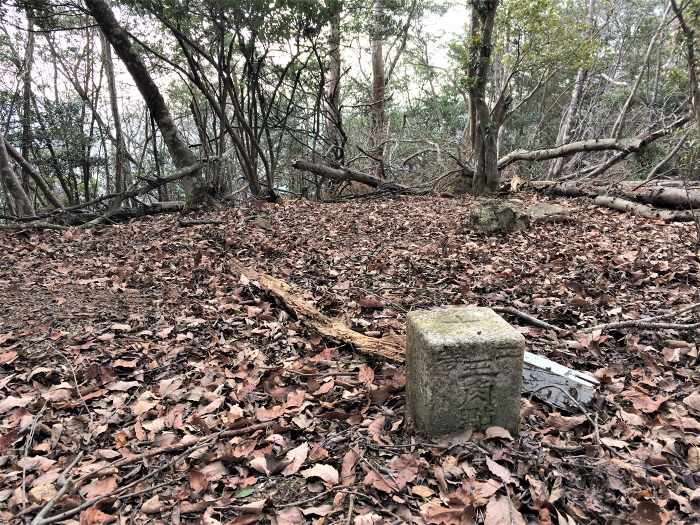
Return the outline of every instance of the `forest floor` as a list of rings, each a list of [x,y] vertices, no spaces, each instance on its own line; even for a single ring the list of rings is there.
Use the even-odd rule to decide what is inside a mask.
[[[583,329],[601,323],[663,314],[700,300],[700,259],[693,225],[660,223],[590,206],[586,201],[555,200],[576,210],[573,222],[539,225],[503,236],[483,236],[470,230],[467,219],[474,200],[413,197],[331,204],[285,201],[187,216],[223,222],[183,227],[173,215],[91,230],[0,232],[0,523],[49,523],[162,523],[235,524],[256,523],[453,524],[696,523],[700,507],[700,379],[697,329],[675,330],[644,326],[584,334]],[[404,431],[404,367],[374,360],[311,332],[255,284],[230,269],[231,258],[297,285],[319,308],[369,336],[403,332],[406,311],[448,304],[509,305],[572,332],[562,335],[506,316],[525,336],[530,350],[595,376],[601,381],[600,396],[587,413],[562,414],[536,399],[522,397],[520,436],[497,429],[431,443],[413,438]],[[699,314],[691,312],[670,322],[694,322]]]

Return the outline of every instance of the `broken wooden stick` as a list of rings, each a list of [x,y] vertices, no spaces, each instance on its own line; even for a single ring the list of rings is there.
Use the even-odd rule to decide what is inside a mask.
[[[250,268],[235,259],[230,259],[229,264],[231,271],[257,283],[264,290],[271,295],[284,307],[322,336],[352,345],[358,352],[377,358],[397,363],[405,363],[405,338],[394,334],[386,335],[381,338],[368,337],[347,327],[342,320],[332,318],[322,313],[310,302],[304,299],[302,293],[293,286],[281,280]],[[598,381],[590,375],[573,370],[536,354],[525,352],[523,367],[523,391],[535,395],[539,398],[561,409],[571,411],[577,410],[576,406],[562,390],[584,405],[590,402],[593,398]],[[529,318],[530,323],[535,318]]]
[[[404,344],[402,338],[393,334],[378,338],[370,337],[350,329],[340,320],[331,318],[322,313],[311,303],[302,298],[302,294],[286,282],[266,274],[250,269],[237,260],[229,260],[230,270],[258,283],[262,289],[277,299],[282,305],[308,324],[321,335],[339,341],[351,344],[359,351],[368,355],[399,363],[404,363]]]

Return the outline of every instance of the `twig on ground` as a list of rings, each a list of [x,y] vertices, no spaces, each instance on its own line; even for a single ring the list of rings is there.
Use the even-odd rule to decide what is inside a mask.
[[[74,366],[73,365],[66,355],[56,348],[56,352],[65,360],[69,367],[72,373],[73,378],[76,392],[84,407],[88,415],[90,422],[94,421],[92,413],[86,401],[81,393]]]
[[[513,307],[501,306],[495,306],[491,308],[497,312],[508,313],[526,321],[531,324],[538,327],[554,331],[561,335],[570,333],[570,331],[556,326],[546,322]]]
[[[126,491],[134,486],[154,477],[177,463],[193,452],[200,448],[213,444],[219,434],[215,434],[207,439],[188,448],[184,452],[162,466],[156,469],[136,480],[122,487],[118,487],[113,491],[107,494],[95,497],[85,501],[79,505],[63,512],[47,518],[40,519],[38,515],[31,523],[31,525],[47,525],[55,522],[64,520],[79,513],[83,510],[92,506],[103,500],[120,496]]]
[[[352,523],[352,519],[354,510],[355,496],[354,494],[350,494],[349,501],[347,517],[346,521],[346,525],[351,525]]]
[[[694,303],[679,310],[656,316],[649,317],[641,319],[621,321],[609,323],[601,324],[581,330],[582,332],[587,333],[599,330],[602,331],[613,329],[635,327],[639,327],[647,329],[675,329],[680,330],[700,328],[700,322],[694,323],[673,323],[663,322],[664,320],[697,310],[700,310],[700,303]]]
[[[201,225],[219,225],[224,223],[224,221],[218,220],[197,219],[191,220],[186,220],[182,219],[178,221],[178,226],[185,227]]]
[[[45,401],[43,406],[33,419],[30,429],[29,434],[26,439],[23,453],[24,459],[28,458],[31,447],[33,443],[36,428],[46,408],[47,404]],[[26,466],[23,466],[22,471],[22,503],[23,507],[26,507],[27,498],[26,497]]]
[[[44,506],[37,514],[30,524],[35,525],[43,522],[45,518],[44,517],[52,510],[55,505],[73,485],[72,481],[70,477],[70,472],[83,456],[83,451],[80,451],[71,462],[63,471],[57,480],[57,485],[59,485],[60,489]]]
[[[115,497],[133,486],[153,477],[201,447],[215,443],[218,439],[240,435],[271,427],[278,422],[272,421],[253,425],[239,429],[223,431],[204,437],[188,447],[181,442],[170,446],[150,450],[138,455],[114,462],[94,471],[88,473],[65,485],[66,489],[55,496],[53,504],[41,516],[37,515],[30,525],[45,525],[66,519],[105,499]],[[116,468],[134,463],[153,456],[165,453],[178,451],[183,449],[187,450],[163,466],[136,480],[105,495],[90,499],[80,505],[48,518],[43,517],[50,511],[60,495],[61,497],[67,491],[69,486],[75,488],[79,486],[86,480],[96,476],[100,472],[108,468]]]
[[[546,385],[529,393],[531,397],[542,390],[552,388],[560,391],[572,401],[581,411],[592,425],[594,431],[593,434],[595,443],[600,453],[600,446],[601,448],[599,428],[596,420],[593,419],[583,405],[568,392],[564,389],[556,385]]]

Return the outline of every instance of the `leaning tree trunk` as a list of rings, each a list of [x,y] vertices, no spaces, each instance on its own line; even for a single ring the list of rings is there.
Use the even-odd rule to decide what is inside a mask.
[[[372,62],[372,93],[370,111],[371,120],[370,139],[370,154],[376,163],[374,175],[379,178],[384,178],[384,161],[386,146],[385,73],[385,67],[383,51],[383,32],[381,27],[383,16],[383,0],[373,0],[373,12],[372,33],[370,37],[370,43]]]
[[[34,216],[35,212],[30,200],[12,168],[4,140],[0,137],[0,177],[6,189],[14,204],[15,213],[20,216]]]
[[[105,0],[85,0],[86,5],[95,19],[101,27],[103,33],[127,68],[143,97],[150,112],[159,128],[176,168],[182,169],[198,164],[197,160],[182,137],[174,121],[159,89],[153,80],[144,62],[132,45],[127,36],[126,32],[117,21],[110,7]],[[182,179],[182,184],[189,199],[193,199],[201,170],[197,170],[192,176]]]
[[[469,96],[471,109],[472,149],[474,168],[474,174],[472,180],[472,192],[477,195],[497,192],[499,187],[500,179],[498,168],[498,151],[497,144],[498,126],[492,121],[490,111],[486,101],[486,91],[491,63],[493,27],[499,0],[471,0],[472,12],[470,35],[469,63],[467,70],[467,80],[469,84]]]

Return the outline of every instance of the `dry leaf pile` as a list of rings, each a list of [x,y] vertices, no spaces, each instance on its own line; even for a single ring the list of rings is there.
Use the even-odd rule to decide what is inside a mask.
[[[3,262],[0,273],[0,522],[41,524],[170,523],[235,524],[256,523],[452,524],[693,523],[700,511],[700,384],[697,328],[630,327],[583,331],[596,325],[663,314],[699,301],[700,263],[690,225],[667,225],[576,204],[578,221],[538,225],[506,236],[484,237],[470,230],[467,219],[474,201],[430,198],[402,198],[326,205],[295,202],[256,205],[197,216],[223,223],[180,227],[177,216],[151,218],[106,229],[0,233]],[[405,314],[410,309],[446,304],[510,306],[566,330],[557,332],[527,325],[521,318],[507,316],[525,335],[531,350],[597,376],[602,384],[599,400],[584,414],[561,414],[535,399],[522,398],[522,433],[516,437],[495,426],[482,434],[454,436],[432,443],[405,432],[404,372],[401,366],[369,360],[337,342],[321,339],[272,300],[257,284],[229,269],[231,257],[297,285],[319,308],[366,335],[402,334]],[[692,326],[700,315],[691,309],[670,322]]]

